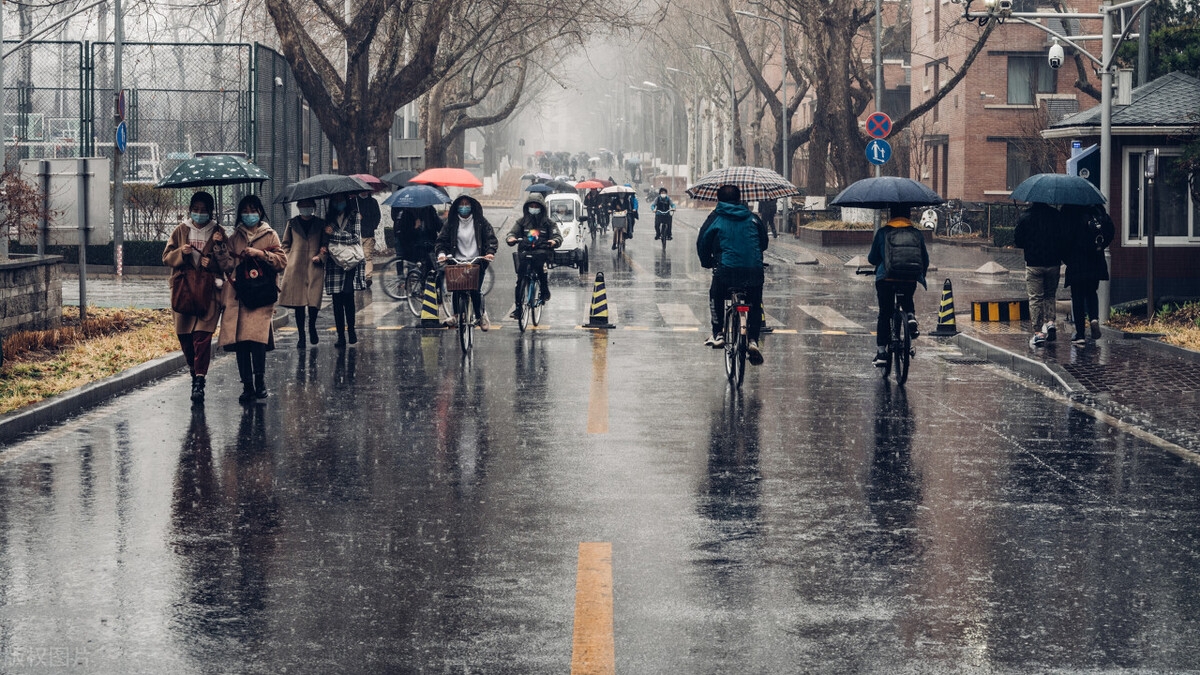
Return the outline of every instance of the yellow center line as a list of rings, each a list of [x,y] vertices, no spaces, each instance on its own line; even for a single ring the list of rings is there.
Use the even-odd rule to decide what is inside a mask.
[[[386,331],[397,330],[402,330],[405,326],[396,325],[394,326],[377,326],[375,330],[382,330]]]
[[[612,551],[611,542],[583,542],[579,544],[571,675],[615,675],[615,650],[613,626]]]
[[[593,334],[593,368],[589,399],[587,430],[587,434],[607,434],[609,423],[609,407],[607,383],[607,369],[606,358],[608,341],[607,335],[598,331]]]

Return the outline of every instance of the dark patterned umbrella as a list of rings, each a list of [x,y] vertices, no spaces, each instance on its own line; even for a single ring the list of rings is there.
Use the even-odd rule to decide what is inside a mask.
[[[712,171],[700,178],[697,183],[687,189],[687,194],[696,200],[717,201],[717,189],[723,185],[735,185],[740,189],[742,201],[770,200],[800,194],[799,189],[773,170],[757,167],[731,167]]]
[[[208,155],[185,160],[168,176],[154,186],[158,188],[192,188],[206,186],[220,186],[262,182],[269,180],[269,176],[254,164],[236,155]]]

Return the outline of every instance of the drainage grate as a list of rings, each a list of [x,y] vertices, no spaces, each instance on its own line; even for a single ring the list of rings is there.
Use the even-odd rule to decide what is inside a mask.
[[[942,360],[952,365],[983,365],[989,363],[986,359],[970,356],[941,356]]]

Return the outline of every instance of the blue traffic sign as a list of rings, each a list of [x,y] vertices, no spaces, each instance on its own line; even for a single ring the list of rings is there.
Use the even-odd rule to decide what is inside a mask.
[[[886,140],[880,139],[875,139],[867,144],[865,151],[866,156],[869,162],[876,165],[883,165],[889,160],[892,154],[892,149],[890,145]]]
[[[117,151],[124,154],[127,148],[127,127],[125,121],[121,121],[116,128],[115,138]]]

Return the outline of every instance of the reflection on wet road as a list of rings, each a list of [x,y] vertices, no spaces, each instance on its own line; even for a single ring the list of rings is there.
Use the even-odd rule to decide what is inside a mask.
[[[686,229],[700,214],[683,214],[665,253],[640,230],[625,258],[594,250],[591,268],[605,272],[615,331],[584,331],[592,281],[556,270],[543,330],[520,334],[511,322],[476,336],[475,357],[464,363],[453,333],[421,331],[382,296],[363,313],[358,347],[296,349],[288,332],[268,358],[269,400],[243,409],[231,358],[214,364],[206,410],[190,409],[186,376],[166,380],[9,448],[0,453],[0,658],[6,672],[182,673],[560,673],[605,661],[623,673],[1186,670],[1199,663],[1200,471],[1191,464],[922,337],[907,388],[888,386],[868,364],[874,338],[857,326],[873,326],[872,288],[841,269],[771,266],[765,310],[782,329],[765,341],[767,364],[750,372],[742,392],[729,392],[718,353],[702,347],[708,289]],[[497,287],[487,300],[493,318],[507,313],[513,271],[499,264]]]

